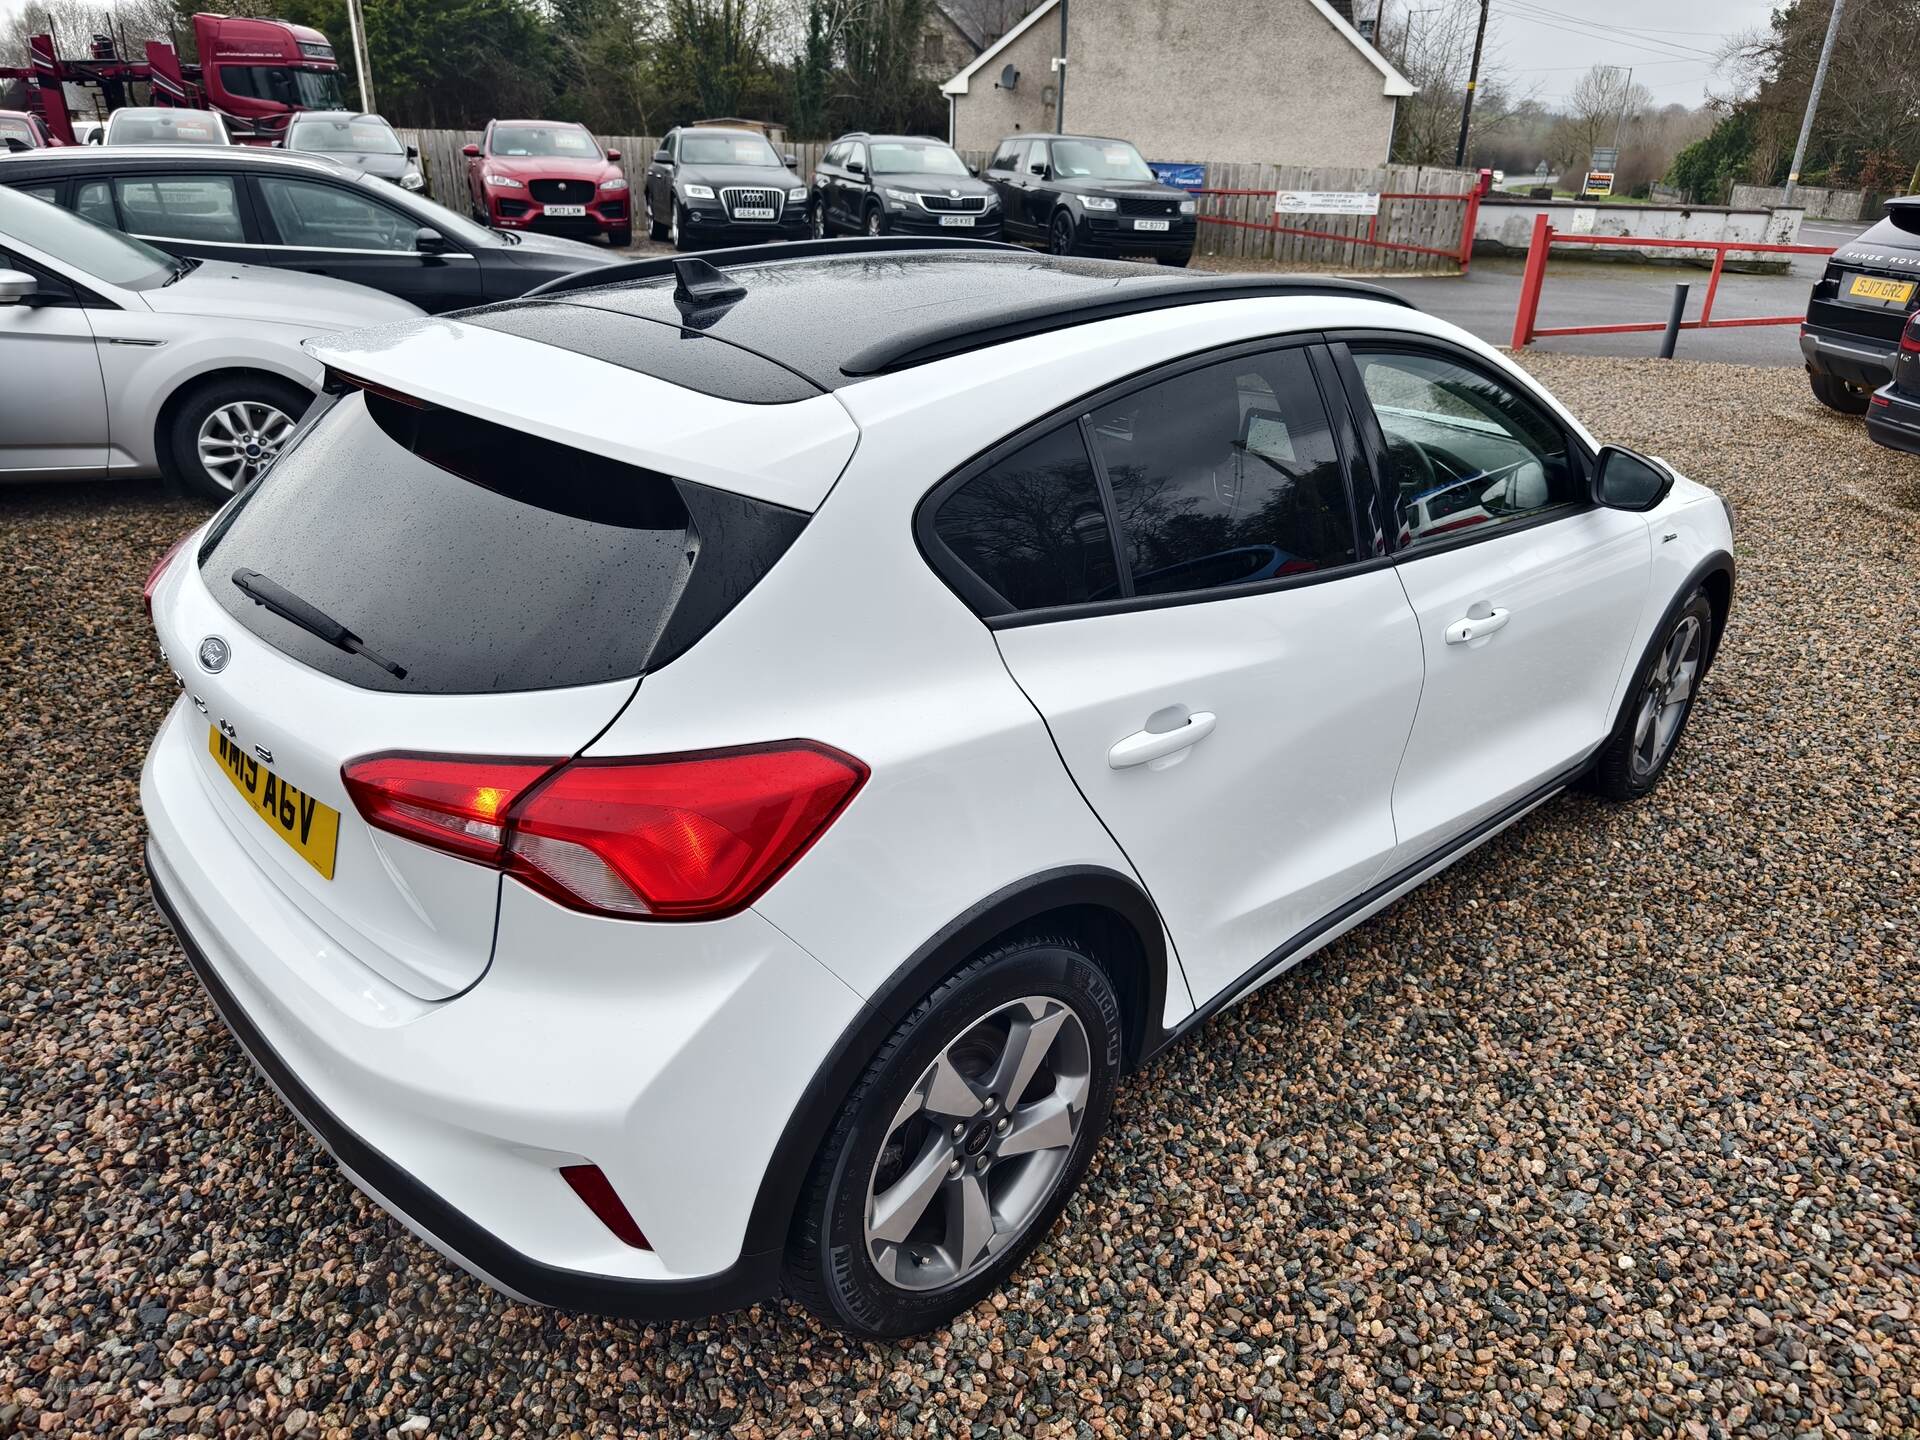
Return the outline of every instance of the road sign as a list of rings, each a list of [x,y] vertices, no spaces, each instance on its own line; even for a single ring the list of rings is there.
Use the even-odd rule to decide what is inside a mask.
[[[1613,191],[1614,174],[1609,171],[1592,170],[1586,174],[1582,195],[1597,195],[1610,196]]]
[[[1618,147],[1596,147],[1591,151],[1590,169],[1594,171],[1611,172],[1617,169],[1619,154]]]

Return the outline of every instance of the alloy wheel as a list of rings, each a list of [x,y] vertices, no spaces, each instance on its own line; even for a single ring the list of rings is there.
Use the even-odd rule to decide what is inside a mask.
[[[294,428],[294,421],[277,407],[263,401],[236,401],[213,410],[202,422],[197,433],[197,454],[209,477],[222,488],[233,493],[243,489],[258,479],[272,462]]]
[[[1073,241],[1072,222],[1066,215],[1062,214],[1055,219],[1050,231],[1050,249],[1053,254],[1063,256],[1071,254]]]
[[[924,1071],[893,1115],[870,1176],[865,1207],[865,1238],[869,1257],[882,1279],[904,1290],[925,1291],[951,1286],[977,1273],[1020,1236],[1045,1207],[1070,1159],[1089,1095],[1093,1062],[1086,1028],[1071,1007],[1049,996],[1027,996],[998,1007],[966,1027]]]
[[[870,237],[880,237],[883,233],[883,222],[881,212],[876,208],[868,213],[864,232]]]
[[[810,229],[812,237],[816,239],[828,238],[828,232],[824,204],[819,202],[811,209],[810,220]]]
[[[1697,684],[1706,633],[1697,615],[1687,615],[1676,625],[1646,681],[1636,713],[1632,739],[1631,764],[1636,777],[1648,776],[1660,767],[1676,741]]]

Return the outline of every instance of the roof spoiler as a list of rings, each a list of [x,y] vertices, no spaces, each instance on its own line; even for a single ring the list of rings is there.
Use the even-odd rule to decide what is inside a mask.
[[[1920,195],[1913,196],[1891,197],[1884,202],[1888,217],[1900,230],[1920,235]]]

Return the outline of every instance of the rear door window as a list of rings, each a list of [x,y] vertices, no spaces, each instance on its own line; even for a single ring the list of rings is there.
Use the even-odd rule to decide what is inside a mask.
[[[354,392],[337,401],[216,526],[200,562],[206,585],[235,619],[302,663],[364,688],[426,693],[481,693],[576,686],[641,675],[689,647],[765,574],[805,524],[800,513],[623,464],[454,412]],[[405,672],[398,676],[255,604],[231,580],[239,569],[254,570],[345,627]]]
[[[1305,350],[1287,349],[1257,353],[1190,370],[1141,388],[1092,412],[1090,434],[1111,486],[1134,593],[1145,596],[1204,590],[1307,574],[1355,561],[1355,534],[1344,472]]]
[[[245,239],[235,178],[229,175],[169,176],[161,177],[118,178],[112,183],[128,232],[139,236],[211,243],[243,243]]]
[[[419,222],[366,196],[355,194],[343,187],[300,179],[262,176],[256,179],[260,198],[283,245],[300,248],[403,252],[414,251]]]

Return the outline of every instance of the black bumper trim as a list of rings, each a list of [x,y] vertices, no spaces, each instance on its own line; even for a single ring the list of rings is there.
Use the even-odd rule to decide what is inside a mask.
[[[257,1029],[188,931],[157,876],[150,853],[145,865],[154,899],[215,1008],[248,1057],[345,1169],[378,1193],[372,1198],[404,1214],[411,1224],[432,1237],[482,1279],[492,1281],[533,1302],[562,1309],[648,1321],[701,1318],[766,1300],[777,1291],[781,1256],[779,1250],[745,1254],[724,1272],[694,1280],[644,1281],[598,1275],[549,1265],[523,1254],[487,1230],[351,1131],[311,1092]]]

